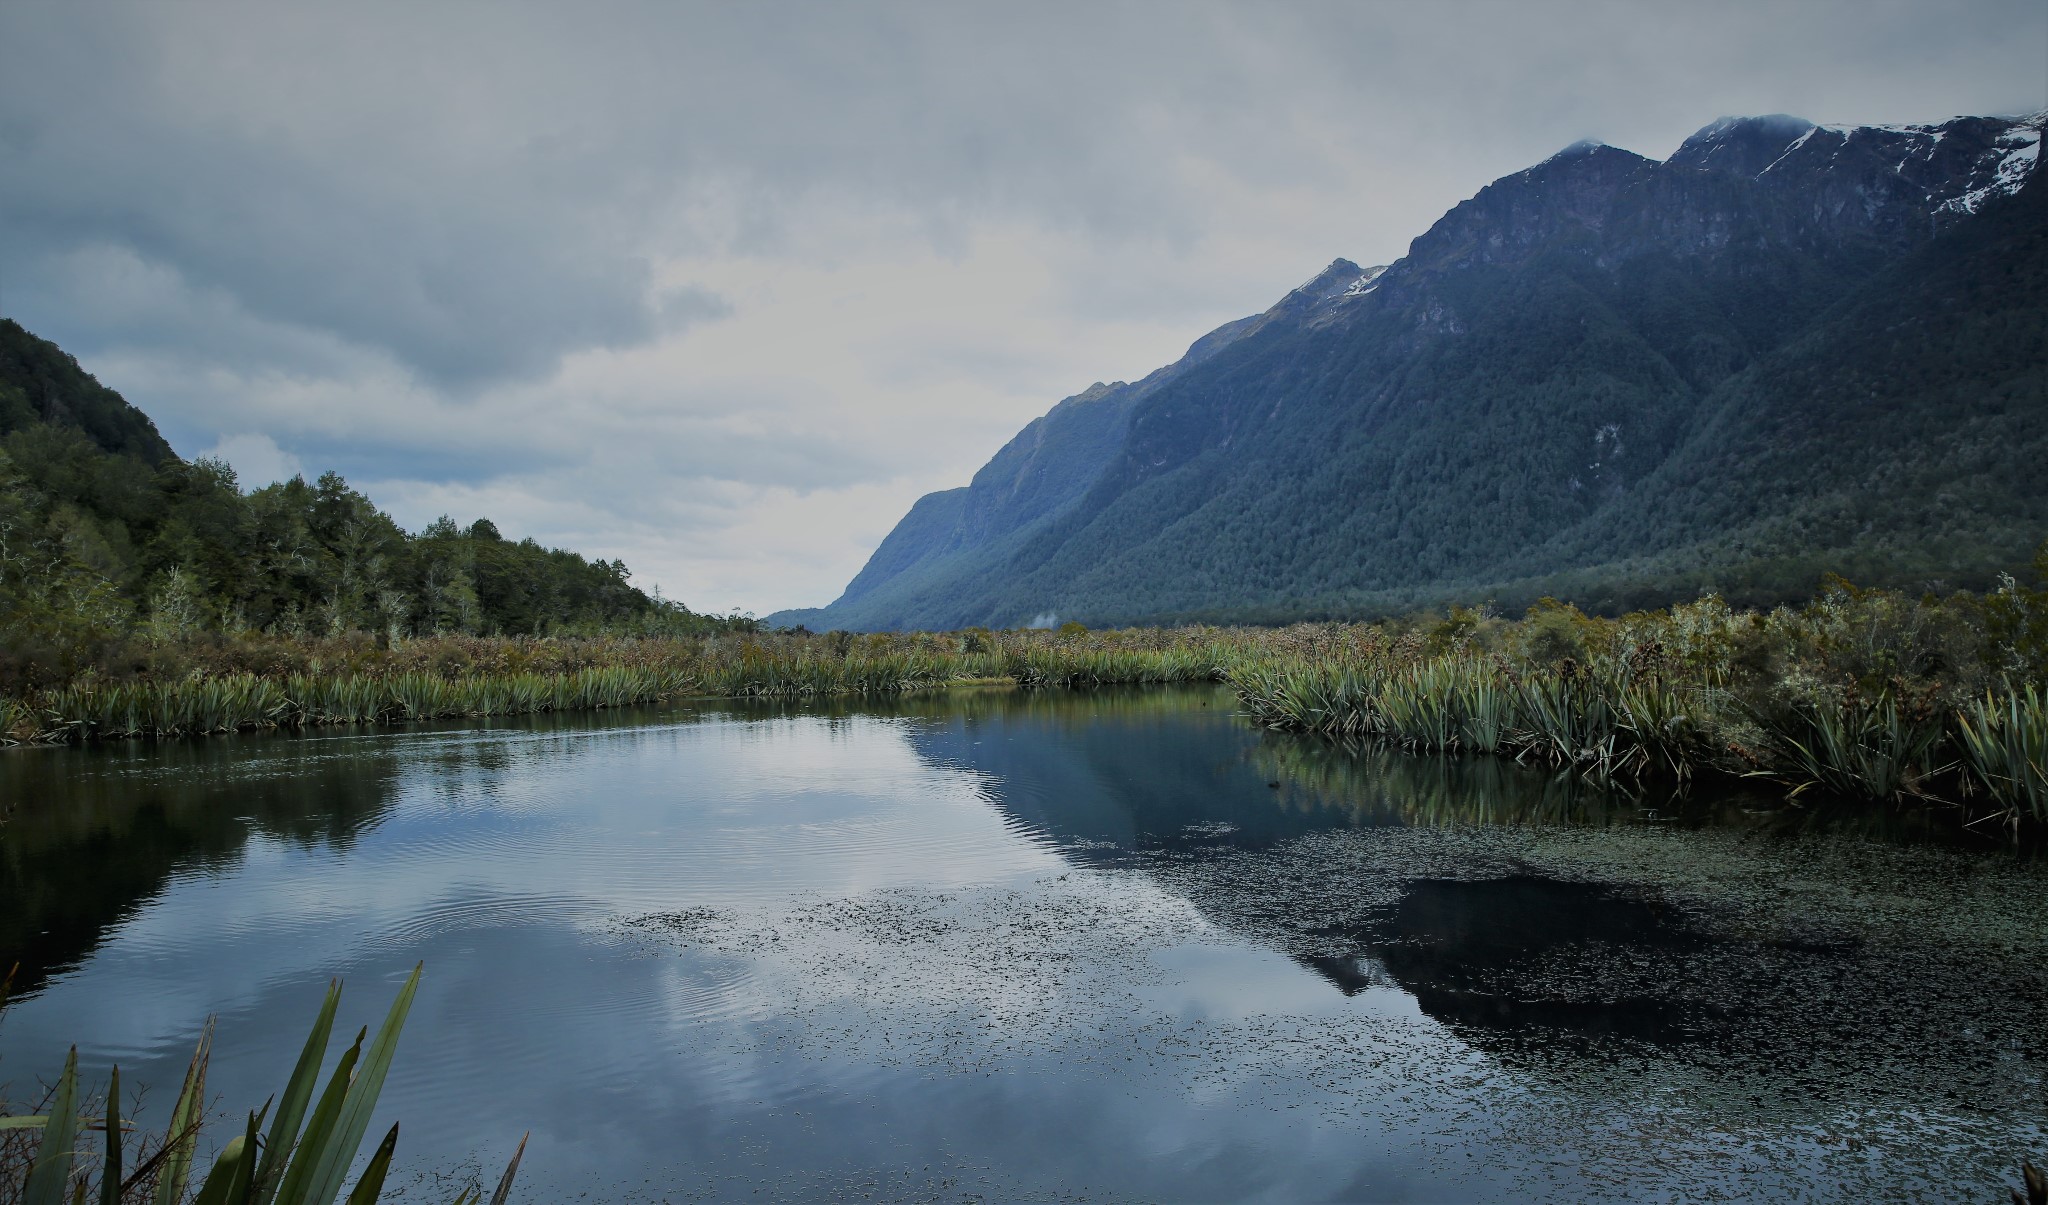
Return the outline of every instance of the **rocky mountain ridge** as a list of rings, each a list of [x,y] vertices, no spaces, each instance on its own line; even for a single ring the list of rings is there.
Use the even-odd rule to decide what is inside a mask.
[[[923,498],[834,605],[770,619],[845,628],[1008,624],[1050,613],[1102,623],[1363,614],[1437,601],[1563,590],[1609,609],[1712,586],[1761,599],[1809,590],[1815,566],[1977,581],[2025,545],[2043,480],[2013,456],[2040,443],[2048,407],[2027,399],[2043,368],[2040,247],[2029,237],[2042,118],[1961,118],[1931,126],[1835,128],[1780,115],[1713,122],[1662,162],[1594,142],[1575,145],[1455,205],[1393,265],[1368,270],[1341,259],[1265,312],[1221,327],[1142,382],[1091,387],[1032,423],[963,488]],[[1921,530],[1886,532],[1887,486],[1965,454],[2013,479],[1975,502],[1982,539],[1944,542]],[[1826,382],[1801,395],[1757,394],[1801,357],[1832,357],[1839,378],[1873,355],[1869,290],[1878,289],[1897,346],[1949,329],[1902,370],[1923,385],[1907,397],[1895,377],[1837,414]],[[1822,448],[1808,491],[1756,480],[1739,463],[1710,488],[1693,469],[1750,446],[1749,464],[1769,463],[1787,414],[1845,423],[1853,438]],[[2006,279],[1958,310],[1955,294],[1923,295],[1965,260]],[[1775,499],[1775,509],[1730,509],[1727,496]],[[2003,450],[1961,447],[1995,427]],[[1945,414],[1927,409],[1960,387]]]

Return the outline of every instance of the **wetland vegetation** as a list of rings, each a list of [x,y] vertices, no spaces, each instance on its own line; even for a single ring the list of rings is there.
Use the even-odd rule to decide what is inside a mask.
[[[1833,581],[1807,606],[1743,612],[1712,596],[1662,610],[1599,618],[1547,599],[1518,620],[1464,607],[1368,624],[1297,624],[1289,627],[990,631],[884,634],[727,630],[685,635],[486,637],[451,634],[405,638],[360,631],[322,638],[216,633],[144,642],[122,663],[94,666],[57,685],[23,688],[0,700],[0,740],[47,743],[577,711],[704,697],[875,697],[983,682],[1056,689],[1213,681],[1230,684],[1253,723],[1427,752],[1502,755],[1629,781],[1762,777],[1792,795],[1960,805],[1974,817],[2048,821],[2048,553],[2028,585],[2009,576],[1993,594],[1911,595]]]

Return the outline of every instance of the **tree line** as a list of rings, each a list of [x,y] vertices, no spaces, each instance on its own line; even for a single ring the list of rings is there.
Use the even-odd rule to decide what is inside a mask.
[[[748,616],[708,616],[632,585],[626,564],[505,537],[488,518],[461,525],[445,516],[416,533],[407,531],[334,471],[243,491],[231,466],[215,458],[177,458],[143,414],[85,374],[69,356],[11,322],[0,320],[0,679],[22,685],[69,679],[95,665],[115,663],[150,644],[253,635],[308,638],[367,632],[386,642],[421,635],[682,635],[751,626]]]

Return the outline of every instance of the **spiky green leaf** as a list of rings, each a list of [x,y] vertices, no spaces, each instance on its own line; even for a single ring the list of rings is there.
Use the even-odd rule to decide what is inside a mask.
[[[120,1082],[118,1065],[111,1070],[107,1097],[105,1122],[106,1144],[101,1180],[100,1205],[119,1205],[120,1185],[122,1177],[123,1157],[120,1110]]]
[[[417,965],[402,987],[348,1090],[333,1131],[320,1151],[307,1153],[317,1159],[305,1200],[310,1205],[329,1205],[338,1196],[348,1168],[356,1154],[395,1053],[400,1032],[418,988],[424,964]]]
[[[303,1205],[312,1198],[310,1194],[321,1156],[329,1142],[348,1092],[354,1069],[360,1057],[367,1032],[365,1027],[339,1061],[308,1122],[298,1145],[283,1173],[282,1182],[275,1197],[276,1205]]]
[[[166,1132],[167,1140],[153,1195],[154,1205],[178,1205],[184,1194],[203,1110],[204,1087],[213,1032],[213,1022],[209,1018],[198,1044],[179,1095],[174,1104]]]
[[[281,1184],[284,1165],[296,1143],[329,1041],[341,991],[340,980],[332,980],[301,1054],[288,1082],[266,1140],[260,1163],[255,1174],[253,1200],[256,1205],[271,1205]]]
[[[347,1199],[347,1205],[373,1205],[380,1193],[394,1152],[400,1126],[395,1122],[371,1158],[357,1184]]]
[[[77,1053],[75,1045],[70,1051],[51,1101],[49,1119],[43,1130],[43,1138],[23,1189],[22,1205],[63,1205],[72,1169],[78,1125],[77,1106]]]
[[[235,1191],[238,1182],[246,1186],[248,1169],[255,1153],[254,1144],[243,1135],[238,1135],[224,1146],[191,1205],[228,1205],[241,1199]]]

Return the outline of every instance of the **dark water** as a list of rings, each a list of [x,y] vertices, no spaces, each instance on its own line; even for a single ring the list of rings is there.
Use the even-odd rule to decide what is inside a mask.
[[[97,1078],[112,1061],[164,1111],[205,1017],[219,1016],[212,1084],[225,1114],[256,1105],[280,1087],[329,975],[346,977],[343,1024],[374,1023],[414,961],[428,970],[379,1113],[403,1120],[399,1168],[410,1199],[441,1200],[532,1131],[518,1199],[1236,1200],[1999,1199],[2021,1156],[2048,1156],[2048,874],[2039,860],[1920,821],[1767,811],[1754,798],[1627,799],[1512,764],[1355,754],[1251,730],[1211,691],[1079,696],[983,691],[871,707],[682,709],[379,732],[0,755],[0,963],[20,960],[16,998],[0,1016],[0,1075],[17,1099],[75,1043]]]

